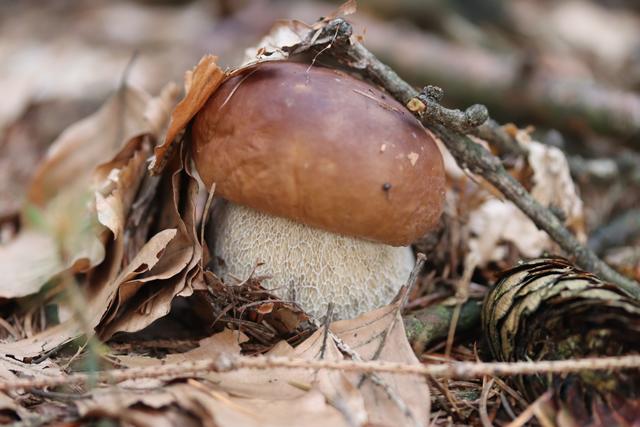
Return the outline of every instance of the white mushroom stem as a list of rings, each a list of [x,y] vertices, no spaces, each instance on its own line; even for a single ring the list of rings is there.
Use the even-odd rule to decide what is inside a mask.
[[[410,247],[395,247],[327,232],[282,218],[272,216],[228,202],[215,214],[211,248],[215,257],[221,258],[223,262],[214,262],[214,271],[228,283],[232,283],[230,275],[240,278],[246,278],[252,273],[258,261],[264,262],[256,274],[270,276],[262,284],[280,298],[298,303],[307,313],[319,319],[325,315],[329,301],[334,303],[334,317],[342,319],[353,318],[358,315],[389,303],[407,280],[414,264],[414,256]]]

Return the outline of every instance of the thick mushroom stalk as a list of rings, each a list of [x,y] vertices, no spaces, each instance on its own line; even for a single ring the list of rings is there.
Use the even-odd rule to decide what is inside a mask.
[[[414,264],[414,256],[410,247],[396,247],[324,231],[284,218],[277,217],[228,202],[216,215],[211,247],[224,262],[214,262],[214,271],[228,283],[233,283],[231,276],[243,279],[251,274],[258,260],[265,264],[257,270],[257,274],[270,276],[262,284],[283,300],[295,301],[309,314],[319,319],[325,315],[329,303],[334,302],[334,314],[340,318],[352,318],[388,303],[407,280]]]
[[[259,273],[274,276],[268,283],[283,298],[297,301],[310,314],[323,315],[329,300],[337,304],[337,317],[348,318],[389,302],[408,277],[413,261],[409,245],[436,225],[443,209],[445,181],[442,157],[433,139],[415,118],[401,105],[378,89],[341,71],[303,64],[275,61],[259,64],[226,80],[196,115],[191,128],[192,154],[199,174],[207,187],[215,183],[216,195],[231,202],[221,216],[214,217],[215,235],[210,245],[214,256],[224,260],[217,272],[245,278],[259,261],[266,263]]]

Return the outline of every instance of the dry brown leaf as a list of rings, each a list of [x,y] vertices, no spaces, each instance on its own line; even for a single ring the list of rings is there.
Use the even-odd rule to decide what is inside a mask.
[[[316,22],[312,25],[307,24],[298,20],[282,20],[278,21],[272,26],[267,35],[262,38],[256,45],[245,50],[245,57],[243,63],[243,67],[260,61],[279,60],[286,59],[289,55],[282,49],[286,47],[291,47],[300,43],[309,35],[311,31],[321,29],[330,21],[340,17],[350,15],[356,12],[358,3],[354,0],[347,0],[335,10]]]
[[[553,242],[546,232],[539,230],[532,221],[513,204],[492,199],[484,203],[475,213],[470,216],[469,227],[478,236],[470,241],[471,250],[478,254],[482,265],[491,260],[496,261],[504,258],[506,252],[505,241],[515,245],[522,257],[536,257],[553,249]],[[577,190],[571,178],[567,161],[563,153],[558,149],[530,140],[525,132],[519,131],[518,136],[521,143],[525,142],[529,151],[528,162],[533,171],[534,184],[530,192],[533,197],[544,206],[560,208],[567,218],[565,223],[577,233],[578,238],[584,241],[585,237],[583,223],[582,202],[577,194]]]
[[[28,378],[35,378],[58,377],[64,374],[62,370],[54,363],[48,360],[37,363],[26,364],[8,357],[0,356],[0,381],[7,383],[21,379]],[[23,405],[25,390],[15,390],[13,391],[0,393],[0,412],[6,413],[11,412],[15,413],[21,420],[25,421],[33,412],[21,406]]]
[[[272,368],[261,370],[244,369],[223,373],[209,373],[200,375],[203,381],[194,389],[186,384],[169,387],[175,394],[178,405],[191,410],[202,406],[209,408],[200,415],[222,427],[235,425],[258,426],[301,425],[307,426],[340,425],[362,425],[366,422],[387,426],[424,426],[428,423],[430,399],[427,384],[423,378],[387,374],[380,375],[397,399],[401,400],[411,413],[412,418],[406,416],[381,388],[367,379],[359,389],[360,375],[330,371]],[[332,323],[331,329],[340,339],[365,360],[371,360],[377,352],[379,360],[415,364],[419,363],[407,341],[402,322],[396,305],[391,305],[364,315],[356,319]],[[239,355],[242,336],[236,332],[226,331],[201,341],[199,347],[185,353],[168,356],[162,360],[139,356],[118,356],[119,363],[132,367],[173,362],[186,362],[211,357],[220,351]],[[340,360],[344,357],[331,337],[323,344],[324,330],[320,329],[294,349],[283,340],[266,354],[270,355],[312,360],[320,359],[324,348],[324,360]],[[382,339],[388,329],[388,334],[381,349]],[[203,384],[216,384],[212,388]]]
[[[519,131],[516,137],[523,146],[527,147],[529,152],[528,161],[533,171],[534,185],[530,194],[543,205],[560,209],[566,218],[565,223],[583,243],[586,242],[586,235],[584,221],[583,203],[578,194],[577,187],[573,181],[570,172],[568,162],[565,155],[560,149],[533,141],[527,132]]]
[[[32,337],[12,343],[0,343],[0,353],[18,358],[24,358],[33,357],[71,341],[81,335],[83,331],[75,317],[46,330]],[[122,277],[130,277],[136,274],[142,274],[144,270],[153,267],[157,262],[157,258],[167,245],[175,237],[175,230],[169,229],[159,233],[151,239],[143,248],[140,253],[129,265],[127,269],[122,272]],[[118,281],[105,277],[95,293],[88,295],[86,314],[91,323],[90,327],[96,327],[106,311],[118,288]]]
[[[189,173],[185,173],[181,167],[172,174],[171,185],[173,198],[166,205],[167,212],[161,216],[167,219],[170,225],[177,228],[177,235],[166,247],[159,262],[144,277],[123,281],[116,280],[114,286],[117,290],[117,299],[113,300],[109,309],[111,314],[103,318],[98,328],[103,339],[107,339],[117,332],[134,332],[142,329],[170,311],[172,299],[176,296],[190,296],[193,291],[191,285],[193,281],[201,272],[201,261],[203,252],[196,227],[196,198],[199,190],[197,180]],[[184,210],[180,211],[178,206],[184,206]],[[129,304],[136,299],[137,303]],[[183,195],[187,200],[182,200]]]
[[[66,321],[30,338],[12,343],[0,343],[0,353],[20,358],[33,357],[69,342],[79,336],[84,332],[74,317]],[[175,238],[176,229],[166,229],[154,236],[142,249],[137,257],[131,262],[126,270],[122,272],[121,277],[132,277],[143,274],[159,264],[158,257],[162,258],[163,253]],[[107,278],[99,288],[97,292],[89,297],[86,311],[92,327],[97,327],[105,316],[108,309],[113,303],[122,282]],[[142,328],[167,312],[175,292],[167,300],[160,313],[139,313],[143,321],[138,325]],[[118,328],[111,328],[110,330],[101,334],[105,336],[117,332]],[[158,282],[159,289],[164,290],[165,286],[162,282]]]
[[[345,320],[332,323],[331,330],[365,360],[372,360],[378,352],[377,360],[410,364],[420,364],[407,339],[402,319],[397,304],[392,304],[365,314],[353,320]],[[379,375],[406,405],[413,417],[412,421],[394,404],[380,387],[367,380],[361,388],[370,423],[392,426],[425,426],[429,424],[430,404],[430,393],[425,379],[421,377],[386,374]],[[353,383],[357,383],[361,377],[358,373],[347,375]],[[392,326],[384,339],[385,333]]]
[[[0,283],[0,298],[20,298],[38,292],[43,284],[47,282],[50,278],[64,270],[63,264],[58,255],[58,248],[53,237],[44,233],[31,230],[22,233],[8,245],[0,246],[0,275],[3,279]],[[14,267],[28,259],[32,265],[30,269]]]
[[[257,399],[238,399],[227,393],[194,380],[154,389],[131,389],[112,391],[104,390],[94,391],[93,399],[76,402],[79,413],[84,416],[104,415],[123,420],[139,420],[143,426],[151,426],[146,408],[163,408],[167,410],[168,405],[176,406],[182,411],[197,419],[200,425],[215,427],[237,426],[250,427],[280,427],[284,425],[295,427],[353,426],[362,424],[345,424],[341,416],[334,411],[329,410],[323,395],[317,391],[310,391],[293,400],[278,400],[268,401]]]
[[[4,297],[22,296],[35,292],[55,275],[68,268],[73,272],[85,271],[103,261],[105,254],[104,246],[107,238],[105,225],[116,232],[120,229],[136,189],[142,170],[123,167],[128,155],[142,144],[142,136],[160,127],[162,121],[158,114],[150,121],[146,111],[153,98],[143,92],[129,87],[124,87],[108,100],[98,112],[71,126],[54,142],[35,174],[30,186],[26,214],[28,224],[24,232],[0,250],[12,256],[0,257],[0,270],[10,272],[15,281],[7,282],[10,288],[2,291]],[[34,256],[15,257],[25,253],[29,244],[35,245],[31,249],[39,261],[36,266]],[[126,186],[119,193],[110,191],[117,186],[114,180],[124,181]],[[124,142],[129,142],[120,158],[115,158]],[[98,165],[110,159],[114,160],[102,166],[102,175]],[[106,174],[111,174],[106,181],[98,179]]]
[[[516,248],[520,257],[536,257],[554,249],[554,243],[547,233],[541,230],[511,202],[499,198],[496,192],[492,189],[479,177],[467,174],[452,162],[445,162],[448,177],[459,187],[463,188],[456,203],[459,210],[464,209],[461,203],[462,199],[473,198],[474,204],[467,206],[470,211],[462,213],[468,215],[468,226],[471,236],[468,243],[469,249],[467,259],[481,267],[492,261],[499,261],[505,259],[509,252],[510,245]],[[526,165],[520,165],[519,168],[530,167],[533,172],[533,184],[530,193],[539,202],[545,206],[561,209],[566,216],[565,224],[575,232],[579,239],[585,240],[582,202],[570,175],[568,163],[564,154],[558,149],[532,140],[526,131],[518,130],[514,132],[518,140],[529,152]],[[450,155],[443,146],[439,144],[447,159]]]
[[[164,142],[155,148],[155,157],[150,167],[153,174],[158,174],[162,171],[175,148],[175,140],[179,133],[183,130],[212,94],[224,80],[225,74],[216,63],[217,57],[210,55],[206,55],[200,61],[193,70],[187,72],[185,80],[185,96],[178,104],[172,113],[171,120]]]
[[[169,389],[181,407],[189,409],[194,413],[201,416],[206,425],[210,425],[218,427],[280,427],[284,425],[306,427],[323,427],[328,425],[339,427],[349,425],[341,415],[327,404],[326,397],[320,391],[313,389],[293,399],[240,399],[222,391],[179,384]],[[360,423],[352,425],[363,425]]]
[[[327,425],[348,426],[343,415],[329,404],[328,399],[343,409],[360,426],[366,419],[363,400],[357,390],[342,373],[321,371],[317,373],[312,370],[291,370],[279,368],[259,371],[245,369],[221,374],[216,373],[204,374],[203,378],[216,385],[215,389],[193,390],[186,386],[179,386],[180,393],[176,389],[176,398],[181,405],[188,408],[199,402],[206,402],[211,408],[203,415],[206,419],[215,420],[217,426],[277,426],[286,425],[319,426]],[[228,330],[201,341],[199,347],[186,353],[166,356],[166,362],[192,361],[210,357],[220,352],[240,353],[239,343],[247,338],[237,332]],[[267,354],[317,360],[321,351],[323,332],[318,331],[295,349],[283,341]],[[128,366],[148,366],[151,359],[161,364],[160,360],[137,356],[119,356],[118,361]],[[324,353],[327,360],[341,360],[342,356],[333,342],[329,340]],[[299,420],[300,424],[291,424],[292,420]]]
[[[357,4],[356,0],[347,0],[338,7],[337,9],[323,17],[313,24],[312,29],[322,29],[329,22],[339,17],[350,15],[356,12],[357,8]]]
[[[80,217],[85,218],[91,227],[74,218],[66,218],[67,222],[71,221],[72,230],[64,230],[65,249],[80,248],[85,250],[70,251],[72,271],[85,271],[102,260],[100,267],[87,276],[89,285],[86,289],[87,308],[84,314],[92,328],[98,325],[121,283],[118,279],[124,252],[123,231],[129,211],[138,187],[147,171],[146,163],[151,154],[152,143],[156,132],[167,122],[169,109],[176,91],[169,88],[158,98],[154,99],[136,89],[124,88],[110,99],[98,113],[69,128],[53,147],[32,184],[32,196],[43,208],[44,215],[55,218],[75,208],[67,199],[78,200],[79,196],[92,195],[95,202],[89,197],[77,207]],[[0,351],[18,357],[31,357],[61,345],[80,335],[82,331],[75,316],[35,336],[15,343],[0,343]],[[144,265],[140,272],[152,265],[175,235],[175,231],[165,230],[158,239],[153,239],[142,248],[137,265],[123,271],[123,275]],[[102,250],[100,259],[78,256],[88,253],[89,243]],[[17,267],[17,271],[33,270],[32,258],[26,257]],[[74,186],[74,178],[66,170],[67,160],[69,156],[69,167],[80,180]],[[109,241],[109,251],[105,253],[103,245]],[[87,158],[81,158],[77,153],[85,153]],[[0,265],[4,268],[4,258]]]
[[[29,201],[40,206],[48,202],[57,194],[66,191],[69,186],[78,183],[86,185],[90,184],[92,175],[96,166],[115,157],[124,144],[138,136],[152,132],[157,125],[150,123],[147,119],[146,113],[151,97],[142,91],[129,87],[124,87],[110,97],[102,107],[94,114],[69,127],[51,146],[45,158],[35,174],[29,189]]]
[[[117,305],[121,304],[122,300],[112,296],[113,293],[120,292],[122,284],[130,281],[138,276],[142,276],[146,273],[153,270],[160,261],[160,255],[164,254],[177,234],[177,229],[167,229],[158,233],[147,242],[136,256],[111,284],[111,286],[104,287],[100,294],[104,297],[99,299],[99,304],[107,304],[111,303]],[[105,306],[105,316],[109,308]],[[105,320],[103,316],[100,320]]]
[[[241,350],[240,345],[248,339],[242,332],[225,329],[224,331],[203,339],[199,343],[198,347],[186,353],[174,354],[168,355],[166,359],[167,363],[175,363],[183,361],[187,361],[207,358],[217,353],[240,354]]]
[[[224,331],[203,339],[199,341],[197,348],[183,353],[179,353],[169,354],[162,360],[150,357],[137,355],[119,355],[114,357],[118,362],[118,364],[130,368],[158,365],[162,363],[173,363],[184,362],[209,358],[218,353],[240,354],[241,350],[240,344],[246,341],[247,337],[239,331],[234,331],[226,328]]]
[[[280,426],[284,425],[315,426],[333,425],[339,426],[362,425],[365,419],[364,405],[355,387],[350,384],[343,375],[337,372],[319,372],[276,369],[265,371],[244,370],[220,374],[213,373],[202,375],[209,383],[190,380],[185,384],[176,384],[159,389],[158,384],[149,384],[130,382],[129,394],[119,401],[121,410],[131,410],[130,406],[140,403],[150,406],[158,402],[166,402],[167,394],[172,396],[172,402],[201,419],[204,424],[220,427],[231,426]],[[161,360],[142,356],[126,355],[117,357],[118,362],[128,367],[149,366],[154,364],[184,362],[208,358],[220,352],[240,354],[240,343],[247,338],[237,331],[225,331],[200,341],[198,348],[181,354],[172,354]],[[317,358],[322,345],[321,330],[295,350],[283,341],[269,354],[308,358]],[[348,424],[340,413],[328,404],[327,399],[339,399],[343,390],[350,392],[339,401],[348,405],[354,415],[359,413],[356,424]],[[96,396],[89,402],[82,403],[81,413],[91,413],[101,406],[101,399]],[[334,344],[329,342],[325,353],[327,358],[335,360],[342,357]],[[111,407],[111,411],[116,413],[118,408]],[[108,405],[119,404],[112,400]]]
[[[159,427],[165,426],[170,427],[174,425],[166,415],[167,410],[158,413],[146,411],[147,408],[158,409],[169,406],[176,401],[168,391],[158,390],[151,392],[134,388],[115,387],[93,390],[91,399],[77,400],[76,405],[79,415],[86,418],[99,417],[105,417],[119,420],[125,424],[138,426]],[[143,404],[145,409],[140,408]]]
[[[17,404],[17,402],[5,393],[0,393],[0,410],[3,414],[12,413],[16,415],[19,419],[24,420],[28,417],[29,411],[21,406]]]
[[[302,42],[312,28],[308,25],[300,21],[294,20],[283,20],[275,23],[267,34],[253,47],[245,49],[245,56],[243,62],[245,66],[259,61],[278,60],[282,60],[287,58],[288,54],[281,49],[285,47],[293,46]]]

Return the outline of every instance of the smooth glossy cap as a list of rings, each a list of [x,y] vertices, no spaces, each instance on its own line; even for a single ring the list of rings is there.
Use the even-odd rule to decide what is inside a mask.
[[[436,225],[443,209],[445,186],[445,175],[442,157],[435,143],[419,122],[402,105],[375,87],[337,70],[288,62],[265,62],[225,81],[195,117],[192,128],[192,148],[197,170],[207,186],[216,183],[216,194],[241,205],[339,234],[355,236],[397,246],[410,244]]]

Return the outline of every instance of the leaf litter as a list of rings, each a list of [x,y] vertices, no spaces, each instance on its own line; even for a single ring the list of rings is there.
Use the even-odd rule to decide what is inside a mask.
[[[190,170],[185,153],[170,146],[225,76],[209,55],[187,77],[186,96],[173,112],[164,143],[156,148],[154,170],[162,173],[155,187],[171,191],[148,195],[159,206],[157,222],[150,226],[149,238],[129,260],[125,256],[124,240],[129,232],[127,218],[145,178],[147,162],[154,144],[162,135],[162,123],[168,121],[167,108],[155,109],[156,123],[148,123],[144,111],[153,108],[150,96],[127,88],[125,95],[118,93],[96,114],[65,131],[54,144],[32,181],[28,199],[47,217],[54,217],[55,200],[63,200],[65,193],[86,195],[76,213],[89,219],[95,227],[84,227],[84,233],[63,231],[78,238],[78,250],[60,250],[52,236],[51,257],[60,262],[44,274],[29,278],[28,286],[11,287],[24,290],[20,295],[4,295],[8,298],[36,293],[47,283],[66,273],[85,273],[78,279],[85,290],[89,325],[103,341],[117,333],[139,331],[169,312],[172,300],[178,295],[190,296],[194,280],[203,282],[203,252],[198,230],[196,199],[202,190]],[[126,394],[139,395],[137,386],[91,390],[92,398],[78,404],[79,414],[89,416],[100,413],[133,421],[136,405],[157,408],[176,404],[194,415],[213,420],[220,425],[281,425],[294,416],[306,425],[361,425],[368,420],[394,425],[398,412],[377,401],[387,399],[367,380],[358,388],[359,377],[338,372],[295,371],[276,369],[257,373],[247,370],[222,374],[212,374],[163,387],[160,392],[150,389],[143,399]],[[65,321],[24,340],[0,343],[0,351],[13,359],[32,360],[82,335],[82,326],[74,315]],[[382,332],[399,313],[397,306],[391,306],[358,320],[336,323],[336,333],[344,342],[359,347],[365,360],[373,356]],[[284,340],[277,343],[266,353],[311,359],[322,357],[332,360],[344,358],[333,339],[325,340],[322,327],[294,348]],[[164,361],[199,359],[214,351],[240,352],[241,332],[226,331],[200,341],[198,348],[182,354],[168,354]],[[419,409],[407,425],[426,425],[428,418],[428,390],[423,380],[410,378],[408,384],[396,384],[393,376],[390,388]],[[257,305],[252,312],[269,319],[281,329],[295,330],[305,320],[295,309],[275,300]],[[401,351],[380,351],[378,358],[418,363],[406,340],[402,324],[396,321],[386,343],[405,343]],[[164,362],[149,357],[120,355],[113,361],[125,366]],[[21,239],[31,238],[30,229],[43,233],[35,226],[25,225],[16,239],[4,248],[19,252]],[[91,258],[84,247],[90,243],[101,249]],[[70,183],[91,183],[78,191]],[[24,271],[29,270],[30,260],[23,257]]]
[[[194,412],[197,405],[207,408],[207,419],[213,419],[218,426],[289,425],[292,419],[299,425],[331,425],[342,426],[361,425],[366,421],[383,425],[405,426],[427,425],[429,413],[429,393],[425,378],[387,374],[381,375],[394,394],[409,410],[410,415],[405,414],[385,393],[381,387],[366,379],[360,387],[361,375],[334,371],[296,370],[274,368],[260,371],[245,369],[224,373],[206,373],[196,378],[157,389],[158,383],[143,381],[144,395],[137,389],[131,392],[139,398],[124,399],[122,409],[128,409],[137,404],[145,404],[150,395],[155,402],[169,395],[178,396],[178,404]],[[328,327],[335,337],[330,334],[326,341],[323,327],[319,329],[295,348],[282,340],[264,355],[309,360],[343,360],[347,356],[338,348],[345,346],[365,360],[373,359],[412,364],[419,363],[408,343],[396,303],[351,320],[334,322]],[[228,329],[200,341],[198,348],[179,354],[170,354],[161,360],[147,356],[119,355],[112,356],[118,365],[131,367],[149,366],[204,359],[221,352],[240,355],[241,345],[248,338],[241,333]],[[92,401],[82,403],[81,413],[101,406],[102,396],[109,389],[98,389]],[[136,387],[135,380],[127,385]]]
[[[125,337],[134,341],[126,355],[107,349],[100,356],[102,364],[131,368],[200,360],[221,353],[236,354],[259,353],[305,360],[345,360],[355,358],[413,364],[420,363],[408,342],[397,302],[354,319],[335,322],[318,329],[298,307],[273,297],[260,286],[260,276],[250,277],[238,285],[224,284],[207,269],[209,255],[200,233],[207,220],[200,199],[207,198],[183,145],[191,119],[220,84],[237,70],[222,71],[214,55],[206,55],[185,78],[185,97],[175,106],[176,88],[169,84],[158,98],[124,85],[98,112],[65,130],[56,141],[34,175],[22,213],[22,229],[12,241],[0,247],[0,271],[7,279],[0,288],[0,298],[23,300],[39,295],[62,311],[66,303],[52,298],[63,293],[65,280],[73,279],[84,294],[87,325],[74,312],[27,339],[0,342],[0,376],[5,380],[67,374],[72,361],[66,345],[80,338],[89,339],[86,326],[102,340]],[[454,398],[448,384],[431,391],[423,377],[382,374],[374,376],[325,370],[273,368],[178,376],[169,380],[136,379],[112,386],[105,384],[80,387],[70,405],[84,421],[105,418],[140,426],[191,424],[216,426],[345,425],[427,426],[437,414],[431,413],[432,401]],[[552,242],[510,203],[496,198],[496,192],[480,178],[458,168],[441,144],[447,167],[451,199],[447,202],[455,217],[468,218],[468,228],[455,223],[459,244],[458,263],[473,261],[480,268],[511,257],[539,255],[554,248]],[[534,197],[546,205],[560,209],[572,230],[584,234],[582,206],[562,152],[533,141],[527,132],[516,129],[516,138],[530,153],[510,171],[529,186]],[[210,333],[197,341],[197,347],[183,352],[136,352],[135,333],[149,329],[157,320],[171,315],[175,300],[194,296],[204,308]],[[249,48],[246,68],[258,61],[278,58],[316,27],[294,21],[278,23],[254,50]],[[0,394],[0,405],[24,420],[27,415],[13,395]],[[455,349],[447,356],[473,360],[476,355]],[[453,259],[444,279],[460,280]],[[353,2],[346,3],[338,14],[353,13]],[[438,243],[440,250],[452,251],[451,241]]]

